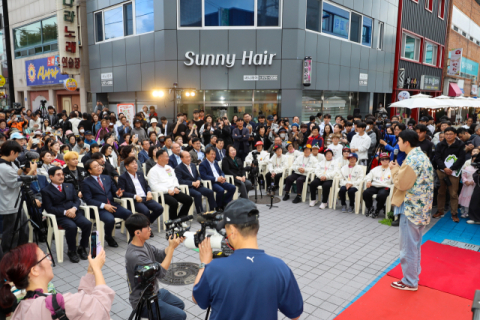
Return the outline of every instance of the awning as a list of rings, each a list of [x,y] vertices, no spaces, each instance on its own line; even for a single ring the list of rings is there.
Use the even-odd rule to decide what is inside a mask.
[[[458,83],[452,83],[452,81],[449,85],[449,89],[448,96],[455,97],[461,96],[462,95],[462,91],[461,90],[457,84]]]

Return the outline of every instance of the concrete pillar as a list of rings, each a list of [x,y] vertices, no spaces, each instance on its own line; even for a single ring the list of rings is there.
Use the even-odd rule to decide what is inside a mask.
[[[35,109],[35,106],[32,106],[32,104],[29,93],[28,89],[23,91],[24,101],[21,102],[23,106],[24,106],[28,109],[32,108],[32,110]]]
[[[80,93],[80,104],[79,109],[81,113],[87,112],[87,92],[85,88],[84,87],[80,87],[79,91]]]
[[[53,89],[49,89],[48,91],[49,95],[47,103],[47,108],[49,104],[50,105],[54,106],[54,107],[58,112],[57,107],[57,103],[56,99],[55,92]]]

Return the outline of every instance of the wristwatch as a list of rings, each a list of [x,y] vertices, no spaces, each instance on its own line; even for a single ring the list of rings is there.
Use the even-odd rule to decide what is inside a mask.
[[[199,269],[201,269],[205,268],[206,264],[204,263],[200,263],[199,265]]]

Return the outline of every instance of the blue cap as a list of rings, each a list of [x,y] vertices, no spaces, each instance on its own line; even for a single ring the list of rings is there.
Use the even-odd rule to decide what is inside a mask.
[[[13,133],[10,137],[11,140],[16,139],[25,139],[25,135],[24,137],[21,133],[18,132],[14,132],[16,133]]]
[[[358,161],[358,155],[355,153],[350,153],[348,157],[346,158],[348,159],[352,157],[355,157]]]
[[[290,126],[294,127],[295,125],[298,129],[300,127],[299,124],[295,123],[294,123]]]
[[[84,135],[85,133],[85,137],[87,135],[92,135],[92,132],[90,131],[85,131]]]

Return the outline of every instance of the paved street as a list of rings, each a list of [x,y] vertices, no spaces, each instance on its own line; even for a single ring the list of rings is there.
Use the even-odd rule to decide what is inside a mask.
[[[281,201],[278,208],[270,210],[264,205],[259,205],[260,219],[259,246],[269,254],[283,259],[293,271],[301,289],[304,301],[304,313],[300,319],[332,319],[389,266],[398,258],[398,229],[379,224],[377,219],[367,218],[360,214],[342,213],[338,210],[319,210],[318,206],[310,208],[307,203],[295,204]],[[128,291],[124,263],[124,254],[127,246],[126,237],[117,230],[116,238],[119,245],[118,249],[107,247],[107,260],[103,270],[107,284],[117,292],[111,314],[112,319],[127,319],[131,311],[128,301]],[[75,292],[81,276],[85,275],[88,263],[82,260],[79,264],[72,264],[64,253],[65,261],[54,269],[55,277],[53,281],[59,292]],[[169,286],[164,288],[181,297],[185,302],[188,319],[205,319],[205,312],[193,303],[191,297],[192,286]],[[187,249],[182,244],[176,251],[173,262],[198,262],[198,253]],[[158,247],[164,248],[168,243],[164,238],[164,232],[158,233],[156,224],[154,227],[155,237],[149,241]],[[194,222],[193,230],[197,229],[198,223]],[[438,220],[432,220],[430,227]],[[284,316],[279,314],[279,320]]]

